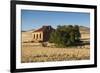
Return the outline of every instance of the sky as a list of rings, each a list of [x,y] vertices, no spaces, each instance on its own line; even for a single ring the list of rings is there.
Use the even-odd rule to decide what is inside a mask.
[[[89,27],[90,25],[90,14],[88,13],[84,13],[80,12],[82,13],[78,12],[62,12],[50,11],[46,11],[32,10],[21,10],[21,25],[22,31],[32,30],[33,29],[37,29],[43,26],[44,25],[50,25],[54,28],[55,28],[59,25],[76,25]]]

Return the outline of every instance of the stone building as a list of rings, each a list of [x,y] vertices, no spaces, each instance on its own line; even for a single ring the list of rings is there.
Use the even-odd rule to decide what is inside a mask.
[[[54,30],[51,26],[42,26],[42,27],[34,31],[33,32],[32,34],[33,38],[32,36],[33,42],[47,42],[49,40],[51,32],[55,31]]]

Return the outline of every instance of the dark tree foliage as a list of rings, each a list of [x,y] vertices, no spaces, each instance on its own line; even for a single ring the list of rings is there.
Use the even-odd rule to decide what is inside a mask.
[[[76,25],[74,27],[75,36],[75,40],[78,41],[80,41],[81,33],[80,35],[79,27],[80,26]]]
[[[71,25],[67,25],[69,26],[63,25],[65,26],[57,26],[57,29],[53,32],[51,33],[50,37],[49,42],[54,43],[57,45],[55,46],[62,47],[63,47],[75,45],[76,42],[77,44],[80,40],[81,35],[79,30],[79,26],[77,25],[73,26]]]

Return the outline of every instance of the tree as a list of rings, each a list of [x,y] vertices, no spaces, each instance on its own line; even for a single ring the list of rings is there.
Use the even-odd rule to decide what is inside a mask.
[[[51,33],[50,37],[49,42],[55,43],[58,47],[64,47],[68,46],[73,45],[78,41],[80,40],[80,37],[79,26],[75,25],[76,26],[68,25],[69,26],[63,25],[65,26],[58,26],[56,30],[55,31]]]
[[[80,41],[81,33],[80,35],[79,27],[80,26],[76,25],[74,27],[75,36],[75,40],[78,41]]]

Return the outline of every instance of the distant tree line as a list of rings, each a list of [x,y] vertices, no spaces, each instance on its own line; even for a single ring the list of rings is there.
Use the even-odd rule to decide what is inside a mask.
[[[54,43],[55,43],[57,47],[62,47],[71,46],[75,45],[75,44],[80,42],[80,39],[81,35],[79,30],[79,26],[77,25],[71,26],[73,25],[66,25],[60,26],[61,25],[57,26],[57,30],[56,28],[55,31],[52,32],[49,39],[49,42]]]

